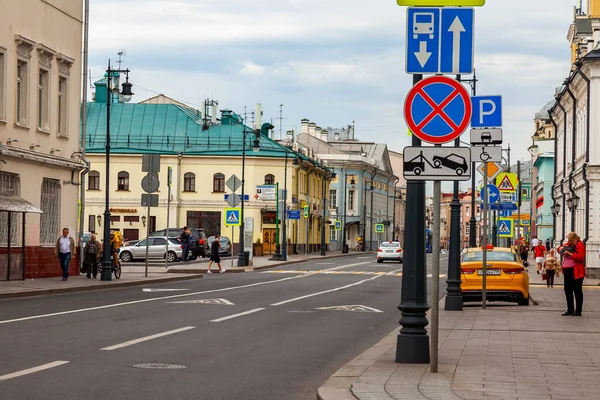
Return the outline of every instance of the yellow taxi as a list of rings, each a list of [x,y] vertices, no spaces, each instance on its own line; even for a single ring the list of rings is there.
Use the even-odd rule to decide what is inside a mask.
[[[529,305],[529,277],[525,268],[512,248],[494,247],[489,244],[486,248],[487,257],[486,282],[486,297],[488,301],[500,301],[515,302],[524,306]],[[483,262],[483,248],[468,248],[461,254],[461,291],[464,302],[482,302]]]

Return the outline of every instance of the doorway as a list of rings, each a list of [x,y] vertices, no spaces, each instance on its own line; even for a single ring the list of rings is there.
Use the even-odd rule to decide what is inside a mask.
[[[263,254],[274,254],[277,242],[276,229],[263,229]]]

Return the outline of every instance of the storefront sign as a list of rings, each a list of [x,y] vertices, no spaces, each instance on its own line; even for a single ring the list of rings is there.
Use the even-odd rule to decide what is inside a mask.
[[[133,208],[111,208],[110,207],[109,212],[122,213],[137,213],[137,209]]]

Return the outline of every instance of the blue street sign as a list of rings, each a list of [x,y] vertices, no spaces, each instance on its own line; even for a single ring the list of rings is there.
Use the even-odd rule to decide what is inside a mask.
[[[502,96],[476,96],[472,98],[472,105],[473,107],[471,123],[471,128],[483,128],[502,127]]]
[[[244,195],[244,200],[247,201],[249,201],[249,195],[247,194]],[[224,199],[226,202],[230,194],[225,194],[224,197]],[[237,195],[241,202],[242,196],[241,198],[241,194],[237,194]]]
[[[406,72],[410,74],[428,73],[433,74],[441,73],[456,74],[469,74],[473,73],[474,55],[474,9],[466,7],[450,7],[438,8],[408,7],[407,11],[406,60]]]
[[[497,187],[497,186],[489,184],[487,187],[488,191],[488,195],[487,200],[488,198],[488,203],[495,203],[499,201],[500,197],[500,192]],[[485,197],[483,188],[481,188],[480,195],[480,197],[482,200],[487,197]]]
[[[498,225],[498,235],[501,237],[512,237],[513,235],[513,229],[514,221],[509,219],[500,219]]]
[[[516,204],[514,203],[490,203],[486,206],[488,210],[494,210],[498,211],[505,210],[511,210],[515,211],[518,209]],[[483,204],[482,202],[481,207],[483,210]]]
[[[450,74],[471,74],[473,71],[474,59],[474,8],[442,8],[441,29],[440,62],[440,72]]]
[[[507,218],[512,216],[513,214],[513,210],[500,210],[499,212],[499,216],[502,218]]]
[[[225,226],[241,226],[240,209],[234,208],[229,208],[225,209]]]
[[[301,218],[301,212],[298,210],[288,210],[288,219],[291,220],[300,220]]]

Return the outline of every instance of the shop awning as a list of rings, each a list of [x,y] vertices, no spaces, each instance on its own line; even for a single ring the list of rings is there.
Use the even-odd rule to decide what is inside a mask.
[[[16,196],[12,196],[0,195],[0,212],[30,213],[42,214],[44,212],[29,202],[20,197]]]

